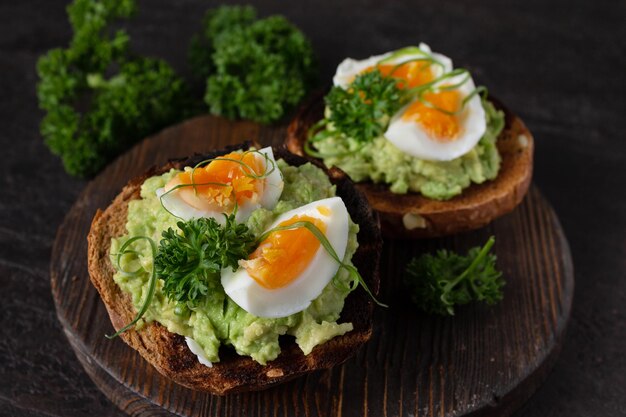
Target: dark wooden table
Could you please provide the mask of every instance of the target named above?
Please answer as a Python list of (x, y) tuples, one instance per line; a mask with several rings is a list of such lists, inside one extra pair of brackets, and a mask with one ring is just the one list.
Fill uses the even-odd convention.
[[(255, 1), (261, 15), (284, 13), (309, 35), (320, 58), (323, 81), (329, 79), (337, 63), (346, 56), (362, 57), (421, 41), (454, 58), (456, 64), (469, 67), (480, 81), (524, 119), (536, 137), (535, 183), (555, 207), (570, 242), (576, 271), (576, 289), (573, 311), (562, 353), (548, 380), (516, 416), (612, 417), (626, 415), (626, 204), (625, 183), (626, 146), (624, 142), (626, 127), (626, 4), (622, 1), (484, 1), (480, 3), (460, 1), (272, 1)], [(86, 182), (67, 177), (59, 161), (44, 147), (37, 127), (43, 113), (37, 109), (35, 62), (47, 49), (68, 43), (69, 29), (64, 9), (66, 1), (3, 1), (0, 7), (0, 289), (2, 311), (0, 319), (0, 416), (117, 416), (121, 414), (95, 387), (78, 363), (57, 321), (50, 292), (48, 268), (51, 246), (58, 225)], [(214, 2), (152, 0), (140, 2), (141, 10), (129, 32), (138, 51), (165, 58), (186, 74), (186, 42), (199, 25), (199, 15)]]

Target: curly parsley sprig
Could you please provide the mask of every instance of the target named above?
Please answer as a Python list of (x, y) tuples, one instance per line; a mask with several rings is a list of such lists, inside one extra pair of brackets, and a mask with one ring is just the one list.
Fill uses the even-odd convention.
[(136, 12), (136, 0), (74, 0), (67, 8), (73, 34), (69, 45), (64, 48), (55, 48), (40, 57), (37, 63), (37, 94), (40, 108), (47, 112), (39, 127), (46, 144), (53, 153), (61, 157), (66, 171), (73, 176), (89, 177), (98, 172), (107, 162), (141, 138), (187, 116), (189, 105), (187, 84), (177, 74), (171, 66), (162, 60), (140, 56), (131, 51), (128, 32), (119, 28), (121, 21), (130, 17)]
[(194, 37), (190, 51), (190, 62), (193, 71), (205, 80), (206, 91), (204, 100), (211, 113), (233, 119), (244, 118), (267, 124), (278, 120), (298, 103), (315, 83), (317, 66), (311, 43), (301, 31), (282, 16), (277, 15), (257, 20), (255, 8), (248, 6), (222, 6), (208, 11), (203, 21), (202, 32)]
[(247, 258), (253, 247), (256, 240), (245, 224), (237, 223), (234, 214), (225, 216), (226, 224), (220, 225), (214, 218), (201, 218), (177, 223), (180, 232), (170, 228), (162, 234), (163, 238), (160, 243), (155, 260), (156, 275), (164, 282), (163, 291), (170, 300), (191, 305), (196, 305), (202, 296), (207, 295), (211, 281), (219, 279), (221, 269), (231, 267), (234, 271), (238, 266), (238, 260)]
[(383, 76), (380, 71), (374, 70), (357, 76), (349, 88), (333, 87), (325, 98), (325, 102), (331, 111), (328, 121), (334, 129), (348, 137), (353, 138), (359, 142), (368, 142), (383, 134), (392, 116), (410, 100), (410, 93), (406, 90), (398, 88), (396, 78)]
[(490, 305), (494, 304), (503, 298), (502, 289), (505, 283), (501, 277), (502, 273), (496, 269), (496, 255), (489, 253), (496, 239), (492, 236), (482, 248), (478, 247), (470, 249), (466, 256), (445, 250), (438, 251), (436, 255), (426, 254), (418, 258), (413, 258), (408, 265), (405, 282), (412, 294), (413, 301), (423, 310), (429, 313), (444, 315), (454, 315), (454, 306), (467, 304), (473, 301), (483, 301)]

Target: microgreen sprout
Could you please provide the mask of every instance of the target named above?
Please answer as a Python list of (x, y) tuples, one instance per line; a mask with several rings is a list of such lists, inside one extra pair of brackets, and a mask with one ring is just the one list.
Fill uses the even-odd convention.
[[(192, 168), (190, 177), (192, 182), (188, 184), (179, 184), (164, 192), (159, 198), (161, 206), (171, 215), (179, 219), (184, 220), (170, 211), (165, 205), (163, 201), (164, 197), (181, 188), (193, 187), (196, 196), (198, 192), (198, 187), (205, 186), (213, 186), (230, 187), (230, 184), (218, 182), (195, 183), (195, 173), (198, 168), (201, 168), (214, 161), (227, 161), (239, 164), (243, 167), (244, 176), (255, 179), (265, 179), (277, 169), (276, 164), (268, 155), (257, 150), (249, 150), (242, 153), (242, 158), (239, 160), (232, 158), (217, 157), (204, 160), (198, 163)], [(257, 174), (255, 170), (242, 160), (247, 153), (256, 153), (260, 155), (264, 158), (264, 170), (261, 174)], [(233, 214), (237, 214), (238, 204), (236, 196), (236, 190), (232, 190), (234, 198)]]
[[(135, 325), (144, 315), (147, 311), (153, 300), (156, 288), (156, 282), (157, 278), (155, 265), (153, 264), (149, 280), (148, 291), (142, 304), (134, 319), (112, 335), (104, 335), (109, 339), (113, 339), (126, 331)], [(140, 269), (133, 271), (124, 271), (121, 265), (121, 257), (126, 254), (133, 254), (137, 255), (138, 252), (127, 248), (134, 242), (140, 240), (146, 240), (150, 245), (153, 259), (156, 257), (157, 251), (156, 243), (151, 238), (144, 236), (137, 236), (129, 239), (120, 247), (116, 257), (116, 266), (118, 270), (129, 276), (135, 276), (140, 273)]]

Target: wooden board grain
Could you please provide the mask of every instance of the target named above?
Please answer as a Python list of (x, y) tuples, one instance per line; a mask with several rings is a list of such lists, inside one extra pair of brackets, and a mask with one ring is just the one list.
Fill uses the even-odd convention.
[[(104, 307), (88, 278), (86, 264), (86, 237), (95, 209), (106, 207), (127, 181), (153, 165), (161, 165), (169, 159), (218, 148), (249, 139), (255, 139), (264, 144), (282, 144), (286, 131), (280, 127), (260, 127), (250, 122), (229, 122), (209, 115), (182, 123), (144, 141), (115, 161), (85, 188), (59, 229), (53, 250), (51, 268), (52, 291), (59, 319), (77, 356), (98, 387), (119, 407), (130, 415), (259, 416), (416, 416), (509, 415), (534, 392), (546, 375), (557, 356), (570, 312), (574, 282), (569, 249), (558, 220), (550, 206), (534, 187), (519, 208), (486, 227), (470, 233), (426, 241), (385, 241), (381, 266), (381, 297), (392, 307), (375, 310), (373, 339), (351, 360), (331, 370), (317, 372), (266, 391), (217, 397), (183, 388), (162, 377), (135, 352), (118, 339), (110, 341), (103, 337), (113, 330)], [(507, 281), (504, 301), (491, 308), (479, 305), (460, 308), (454, 318), (431, 317), (417, 311), (400, 285), (404, 267), (412, 256), (444, 247), (462, 251), (483, 243), (490, 234), (496, 235), (498, 263)]]

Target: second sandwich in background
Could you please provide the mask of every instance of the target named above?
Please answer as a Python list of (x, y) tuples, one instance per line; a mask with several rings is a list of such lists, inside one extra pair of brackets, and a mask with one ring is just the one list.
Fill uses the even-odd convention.
[(322, 101), (318, 99), (302, 109), (290, 126), (287, 145), (293, 153), (321, 159), (325, 165), (338, 167), (345, 171), (367, 196), (370, 203), (380, 213), (384, 234), (394, 237), (428, 237), (445, 235), (481, 227), (495, 218), (512, 210), (522, 199), (528, 188), (532, 174), (533, 138), (521, 121), (495, 100), (488, 98), (485, 86), (476, 86), (469, 71), (454, 67), (449, 57), (431, 51), (424, 43), (416, 47), (409, 47), (362, 60), (346, 59), (338, 66), (331, 89)]

